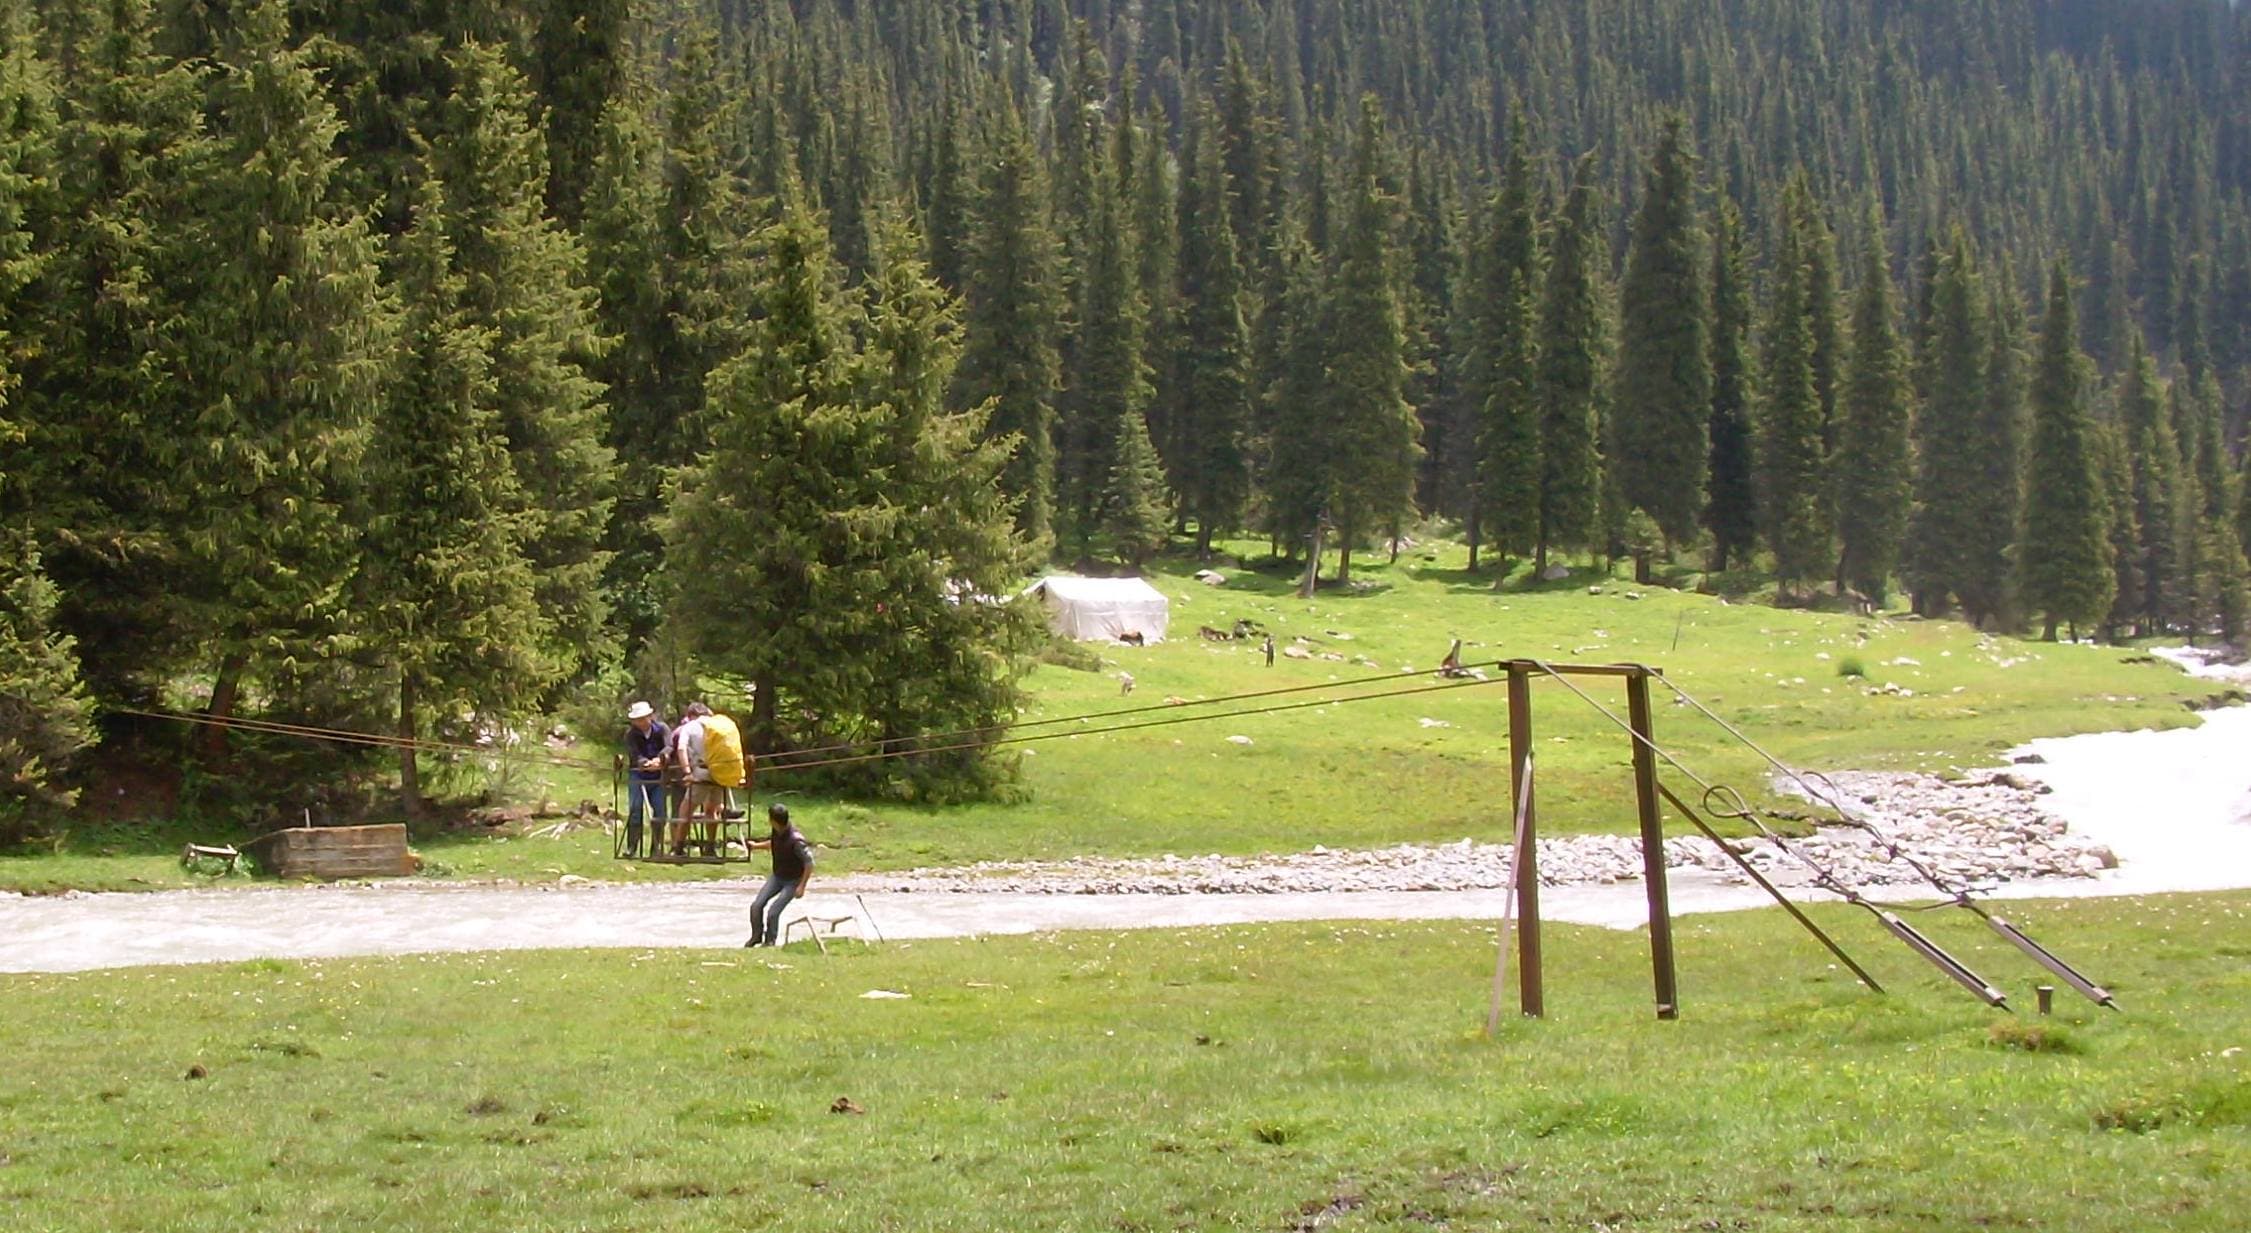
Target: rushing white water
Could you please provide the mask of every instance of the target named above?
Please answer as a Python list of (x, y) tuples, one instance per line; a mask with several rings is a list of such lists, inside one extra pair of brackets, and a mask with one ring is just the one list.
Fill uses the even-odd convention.
[(2251, 708), (2235, 707), (2207, 713), (2197, 727), (2162, 731), (2117, 732), (2033, 741), (2018, 751), (2045, 759), (2017, 769), (2054, 789), (2041, 805), (2067, 822), (2071, 831), (2112, 848), (2121, 864), (2076, 888), (2059, 887), (2047, 893), (2114, 895), (2251, 887)]

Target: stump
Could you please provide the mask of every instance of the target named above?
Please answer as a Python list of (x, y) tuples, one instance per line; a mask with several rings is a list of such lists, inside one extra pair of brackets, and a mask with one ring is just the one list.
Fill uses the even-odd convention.
[(406, 827), (402, 823), (340, 827), (300, 827), (271, 832), (247, 845), (263, 870), (284, 878), (308, 877), (328, 880), (373, 877), (407, 876), (415, 872), (416, 862), (408, 848)]

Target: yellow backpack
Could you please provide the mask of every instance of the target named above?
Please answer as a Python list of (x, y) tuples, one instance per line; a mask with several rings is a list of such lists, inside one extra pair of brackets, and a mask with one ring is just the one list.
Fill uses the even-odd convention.
[(746, 760), (737, 724), (724, 715), (713, 714), (703, 720), (705, 762), (709, 770), (712, 783), (724, 788), (739, 787), (745, 782)]

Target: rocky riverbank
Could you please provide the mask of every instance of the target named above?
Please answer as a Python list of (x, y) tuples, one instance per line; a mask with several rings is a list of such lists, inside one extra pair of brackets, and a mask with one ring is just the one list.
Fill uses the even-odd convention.
[[(995, 863), (855, 877), (866, 888), (897, 892), (1174, 895), (1375, 891), (1458, 891), (1502, 888), (1509, 877), (1509, 845), (1465, 839), (1444, 845), (1403, 845), (1373, 850), (1315, 850), (1264, 858), (1211, 855)], [(2039, 807), (2040, 784), (1999, 769), (1949, 781), (1918, 774), (1841, 774), (1832, 778), (1850, 806), (1919, 861), (1950, 882), (1984, 885), (2034, 878), (2089, 877), (2117, 863), (2110, 850), (2067, 834), (2064, 822)], [(1922, 886), (1920, 875), (1863, 829), (1826, 825), (1790, 846), (1854, 886), (1885, 889)], [(1609, 885), (1641, 877), (1639, 841), (1625, 836), (1593, 835), (1541, 839), (1538, 858), (1543, 886)], [(1735, 841), (1744, 857), (1780, 886), (1807, 886), (1815, 880), (1807, 866), (1762, 838)], [(1667, 866), (1708, 869), (1736, 882), (1749, 880), (1715, 845), (1700, 837), (1674, 837), (1665, 842)]]

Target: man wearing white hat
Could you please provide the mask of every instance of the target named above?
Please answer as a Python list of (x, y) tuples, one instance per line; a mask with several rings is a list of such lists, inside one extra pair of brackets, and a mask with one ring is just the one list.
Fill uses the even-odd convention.
[(650, 841), (647, 855), (656, 856), (661, 846), (668, 811), (663, 772), (670, 731), (645, 701), (635, 701), (628, 710), (629, 728), (625, 735), (628, 766), (628, 812), (625, 849), (628, 856), (640, 856), (644, 809), (648, 811)]

